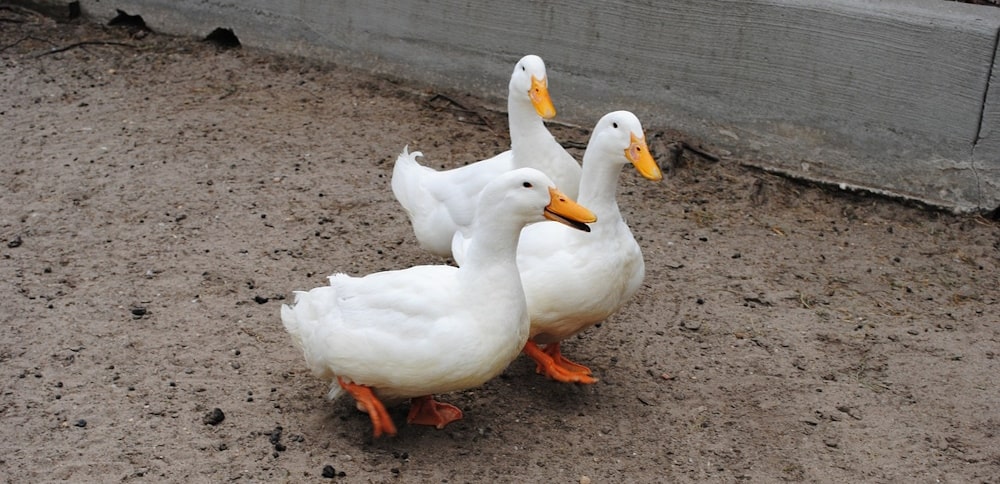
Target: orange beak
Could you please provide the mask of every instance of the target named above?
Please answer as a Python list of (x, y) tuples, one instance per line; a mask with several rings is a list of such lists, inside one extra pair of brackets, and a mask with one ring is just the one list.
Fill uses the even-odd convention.
[(597, 222), (597, 217), (589, 210), (568, 197), (554, 187), (549, 187), (550, 199), (550, 204), (545, 207), (544, 215), (546, 219), (556, 221), (585, 232), (590, 232), (590, 227), (585, 224)]
[(552, 119), (556, 114), (554, 106), (551, 100), (549, 92), (547, 88), (547, 78), (539, 79), (532, 75), (531, 80), (531, 87), (529, 91), (529, 96), (536, 111), (543, 119)]
[(662, 179), (662, 173), (659, 167), (649, 151), (645, 139), (636, 137), (634, 133), (630, 133), (630, 145), (625, 151), (625, 156), (635, 167), (638, 172), (644, 177), (650, 180), (657, 181)]

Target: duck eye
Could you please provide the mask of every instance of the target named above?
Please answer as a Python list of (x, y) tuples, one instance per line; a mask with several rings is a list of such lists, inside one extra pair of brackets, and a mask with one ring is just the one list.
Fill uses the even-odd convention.
[(521, 67), (522, 71), (526, 71), (526, 70), (525, 66), (522, 65)]
[(533, 186), (530, 182), (526, 181), (524, 182), (523, 183), (523, 187), (528, 188), (532, 188)]
[(618, 124), (617, 122), (613, 122), (612, 126), (614, 126), (612, 127), (616, 129), (618, 128)]

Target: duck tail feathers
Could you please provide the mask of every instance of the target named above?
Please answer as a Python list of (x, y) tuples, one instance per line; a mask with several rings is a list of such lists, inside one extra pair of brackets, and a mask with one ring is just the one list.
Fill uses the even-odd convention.
[(301, 347), (303, 339), (304, 325), (307, 321), (316, 319), (310, 317), (311, 309), (308, 299), (308, 292), (302, 291), (295, 291), (294, 305), (282, 304), (280, 313), (283, 324), (287, 332), (292, 336), (294, 341)]
[(426, 176), (437, 172), (432, 169), (422, 165), (417, 161), (417, 157), (424, 157), (421, 151), (409, 152), (408, 145), (397, 158), (393, 168), (391, 186), (394, 196), (409, 214), (417, 206), (421, 204), (422, 188), (423, 180)]

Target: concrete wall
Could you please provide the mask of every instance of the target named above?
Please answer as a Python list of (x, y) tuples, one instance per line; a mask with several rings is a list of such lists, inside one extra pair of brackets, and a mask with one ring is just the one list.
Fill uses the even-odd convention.
[(84, 13), (106, 21), (119, 9), (142, 16), (152, 30), (202, 37), (216, 27), (231, 27), (245, 45), (310, 56), (484, 96), (502, 103), (511, 66), (524, 53), (540, 54), (549, 66), (551, 91), (561, 119), (590, 127), (605, 111), (631, 109), (649, 126), (672, 127), (692, 134), (765, 167), (797, 176), (886, 192), (960, 210), (995, 209), (1000, 203), (1000, 91), (994, 66), (1000, 21), (1000, 9), (939, 0), (679, 0), (658, 2), (635, 0), (496, 0), (491, 2), (374, 0), (350, 2), (326, 0), (271, 1), (155, 0), (82, 0)]

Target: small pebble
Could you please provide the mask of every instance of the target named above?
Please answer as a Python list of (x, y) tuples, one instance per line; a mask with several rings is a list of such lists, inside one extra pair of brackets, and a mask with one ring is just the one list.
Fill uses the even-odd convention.
[(268, 302), (269, 298), (258, 295), (254, 296), (254, 301), (259, 304), (264, 304)]
[(22, 236), (18, 235), (12, 239), (8, 241), (7, 246), (10, 248), (16, 248), (21, 246), (23, 242), (21, 237)]
[(700, 322), (691, 320), (685, 320), (682, 324), (682, 328), (692, 331), (696, 331), (700, 329)]
[(337, 474), (335, 468), (331, 465), (327, 465), (323, 467), (322, 473), (322, 477), (330, 479), (335, 478)]
[(87, 421), (84, 419), (78, 419), (74, 424), (74, 426), (82, 428), (85, 428), (87, 425)]

